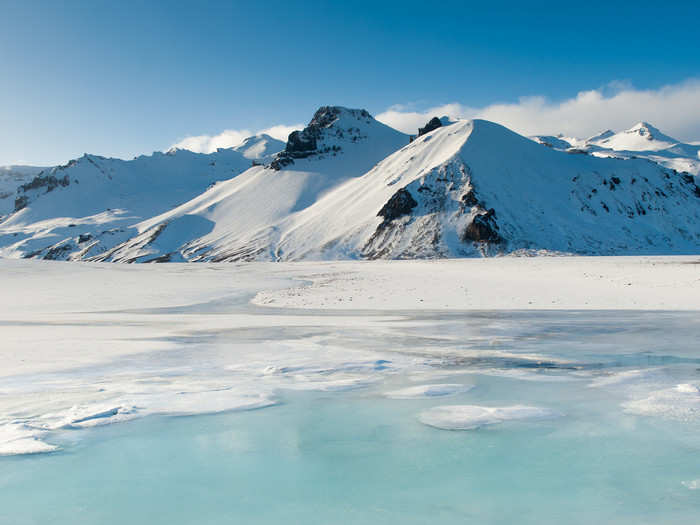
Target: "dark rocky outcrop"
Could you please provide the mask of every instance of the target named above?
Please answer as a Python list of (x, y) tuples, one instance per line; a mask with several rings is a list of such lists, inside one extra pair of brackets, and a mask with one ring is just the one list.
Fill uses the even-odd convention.
[[(44, 177), (41, 173), (28, 182), (18, 187), (17, 192), (19, 194), (37, 190), (45, 189), (45, 193), (51, 192), (56, 188), (60, 186), (65, 187), (70, 184), (70, 180), (68, 174), (61, 178), (58, 178), (53, 175), (45, 175)], [(26, 195), (19, 195), (15, 200), (15, 205), (14, 212), (18, 211), (26, 207), (29, 203), (29, 197)]]
[(693, 192), (696, 197), (700, 198), (700, 188), (695, 181), (695, 177), (685, 172), (681, 174), (681, 179), (683, 183), (687, 184), (692, 187)]
[[(322, 130), (331, 127), (335, 121), (339, 118), (342, 108), (334, 106), (323, 106), (318, 109), (309, 123), (307, 127), (300, 131), (294, 131), (288, 136), (288, 140), (284, 152), (294, 157), (299, 158), (305, 157), (318, 148), (318, 142), (322, 135)], [(364, 110), (360, 110), (360, 117), (368, 118), (371, 116)]]
[(439, 118), (434, 117), (428, 121), (424, 127), (418, 129), (418, 134), (419, 137), (436, 129), (442, 127), (442, 123)]
[(309, 123), (303, 130), (290, 133), (284, 150), (278, 154), (268, 166), (276, 171), (294, 163), (294, 159), (302, 159), (316, 154), (323, 155), (335, 155), (342, 150), (339, 146), (325, 143), (325, 139), (332, 137), (348, 141), (355, 142), (366, 137), (361, 134), (360, 128), (354, 126), (344, 129), (334, 125), (343, 112), (360, 121), (370, 122), (372, 117), (366, 110), (347, 109), (336, 106), (323, 106), (318, 109)]
[(61, 244), (63, 245), (55, 246), (49, 249), (42, 259), (46, 260), (60, 260), (71, 251), (71, 246), (67, 244)]
[(29, 201), (29, 200), (28, 196), (24, 195), (20, 195), (22, 196), (19, 196), (15, 199), (14, 210), (16, 212), (21, 210), (27, 206)]
[(475, 206), (479, 204), (478, 200), (473, 189), (471, 189), (461, 197), (461, 201), (465, 207), (471, 207)]
[(384, 220), (381, 226), (385, 226), (395, 219), (405, 215), (408, 215), (418, 204), (409, 191), (404, 188), (401, 188), (388, 200), (378, 213), (377, 216), (383, 217)]
[(288, 140), (284, 151), (290, 155), (303, 154), (317, 150), (317, 143), (315, 134), (307, 132), (308, 128), (302, 131), (294, 131), (288, 136)]
[(61, 178), (58, 178), (52, 175), (41, 176), (43, 175), (38, 175), (28, 183), (22, 185), (18, 188), (18, 192), (25, 192), (38, 189), (45, 188), (47, 193), (59, 186), (65, 187), (69, 185), (70, 181), (68, 175)]
[[(277, 171), (289, 165), (294, 163), (294, 159), (305, 158), (317, 152), (318, 148), (318, 143), (323, 134), (322, 130), (330, 127), (338, 118), (342, 109), (334, 106), (323, 106), (316, 111), (312, 119), (306, 127), (302, 131), (297, 130), (290, 133), (284, 150), (278, 154), (274, 160), (270, 163), (270, 167)], [(369, 117), (369, 113), (362, 109), (362, 116)]]
[(495, 221), (495, 210), (492, 208), (485, 213), (481, 214), (475, 216), (472, 221), (467, 227), (463, 235), (463, 239), (467, 241), (497, 243), (502, 240), (498, 232), (498, 226)]

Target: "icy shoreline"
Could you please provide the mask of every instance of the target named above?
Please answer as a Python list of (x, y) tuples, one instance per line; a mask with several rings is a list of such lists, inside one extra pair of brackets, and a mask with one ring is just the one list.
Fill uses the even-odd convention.
[[(636, 258), (506, 258), (479, 260), (221, 264), (177, 264), (145, 266), (0, 260), (0, 287), (7, 299), (0, 306), (3, 343), (0, 353), (0, 455), (53, 452), (52, 433), (120, 422), (155, 414), (180, 415), (255, 409), (275, 405), (280, 393), (297, 390), (337, 393), (364, 389), (399, 400), (470, 397), (473, 384), (452, 379), (468, 373), (493, 381), (532, 382), (585, 385), (625, 392), (618, 405), (629, 414), (660, 416), (672, 414), (691, 421), (700, 415), (697, 377), (673, 368), (700, 359), (689, 350), (697, 333), (697, 317), (681, 310), (700, 310), (700, 266), (693, 257)], [(664, 352), (641, 367), (637, 358), (613, 357), (618, 346)], [(662, 342), (672, 332), (679, 348), (664, 348)], [(607, 356), (602, 364), (585, 353), (594, 351)], [(518, 406), (517, 398), (497, 406)], [(479, 410), (490, 413), (489, 398)]]

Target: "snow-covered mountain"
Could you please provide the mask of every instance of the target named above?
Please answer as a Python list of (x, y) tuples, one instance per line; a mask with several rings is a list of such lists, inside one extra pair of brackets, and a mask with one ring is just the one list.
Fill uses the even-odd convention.
[(352, 181), (325, 197), (315, 206), (290, 219), (288, 229), (277, 251), (289, 259), (328, 257), (410, 258), (505, 253), (523, 249), (560, 251), (570, 253), (616, 253), (697, 252), (700, 247), (700, 193), (693, 181), (644, 160), (603, 159), (585, 155), (568, 154), (544, 148), (494, 123), (475, 119), (443, 127), (419, 138), (381, 163), (361, 178)]
[(271, 156), (283, 150), (287, 144), (283, 142), (263, 133), (247, 138), (239, 145), (231, 148), (240, 153), (246, 158), (252, 160), (260, 160)]
[(607, 130), (587, 139), (559, 136), (538, 136), (532, 137), (535, 141), (559, 150), (578, 150), (602, 157), (633, 158), (639, 157), (648, 159), (679, 172), (685, 172), (695, 176), (700, 175), (700, 145), (684, 143), (665, 134), (647, 122), (640, 122), (629, 129), (616, 133), (611, 130)]
[(321, 107), (304, 130), (291, 133), (285, 149), (266, 166), (255, 166), (233, 179), (218, 184), (194, 199), (176, 208), (135, 225), (140, 234), (99, 256), (95, 260), (126, 262), (132, 261), (167, 260), (218, 261), (261, 259), (274, 260), (279, 258), (276, 250), (284, 234), (286, 220), (317, 203), (321, 196), (355, 177), (361, 176), (386, 157), (409, 142), (407, 136), (375, 120), (365, 110), (353, 110), (340, 107)]
[(537, 143), (496, 124), (482, 120), (456, 121), (433, 119), (412, 138), (374, 120), (366, 111), (326, 105), (317, 111), (306, 129), (293, 132), (281, 152), (269, 155), (281, 146), (268, 137), (253, 137), (239, 147), (205, 155), (180, 150), (124, 161), (87, 155), (65, 166), (45, 171), (17, 190), (15, 211), (0, 221), (0, 256), (124, 262), (275, 260), (473, 256), (542, 251), (587, 254), (694, 253), (700, 252), (700, 192), (693, 177), (627, 153), (649, 141), (658, 149), (644, 151), (667, 152), (680, 145), (646, 124), (619, 134), (607, 132), (580, 142), (562, 137), (537, 137)]
[(208, 155), (179, 150), (138, 157), (130, 161), (86, 155), (65, 165), (44, 170), (17, 188), (9, 215), (0, 218), (0, 256), (13, 257), (36, 257), (54, 259), (84, 258), (97, 254), (135, 235), (133, 224), (169, 209), (200, 194), (215, 182), (229, 179), (250, 167), (251, 161), (238, 152), (226, 148)]
[(11, 165), (7, 166), (0, 166), (0, 217), (6, 215), (12, 211), (14, 207), (15, 194), (19, 186), (28, 182), (46, 168), (40, 167), (17, 165)]

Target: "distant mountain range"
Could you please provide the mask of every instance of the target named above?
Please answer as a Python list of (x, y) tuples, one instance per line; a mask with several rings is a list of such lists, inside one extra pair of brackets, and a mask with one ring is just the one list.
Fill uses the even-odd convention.
[(630, 158), (645, 158), (677, 171), (690, 173), (695, 176), (700, 175), (700, 145), (696, 144), (683, 143), (664, 134), (652, 125), (645, 122), (640, 122), (631, 128), (618, 133), (608, 130), (587, 139), (579, 139), (561, 136), (538, 136), (532, 137), (535, 141), (563, 151), (580, 150), (593, 155), (603, 157)]
[(286, 144), (263, 134), (245, 140), (240, 146), (205, 154), (176, 149), (127, 161), (87, 155), (56, 168), (0, 168), (0, 257), (127, 262), (291, 260), (320, 259), (469, 257), (508, 254), (653, 254), (696, 253), (700, 252), (700, 192), (694, 176), (700, 172), (700, 146), (680, 143), (644, 122), (620, 133), (607, 131), (588, 139), (553, 136), (523, 137), (497, 124), (482, 120), (456, 121), (435, 117), (411, 137), (380, 123), (365, 111), (333, 106), (319, 108), (305, 129), (291, 133)]

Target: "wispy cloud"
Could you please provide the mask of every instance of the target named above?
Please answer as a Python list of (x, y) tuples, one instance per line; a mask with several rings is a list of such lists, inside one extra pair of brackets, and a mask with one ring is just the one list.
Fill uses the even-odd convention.
[(286, 142), (288, 136), (292, 131), (304, 128), (303, 124), (296, 124), (294, 125), (278, 125), (257, 131), (252, 131), (248, 129), (232, 130), (225, 130), (218, 134), (214, 135), (206, 135), (190, 136), (183, 139), (172, 145), (171, 148), (178, 148), (185, 149), (200, 153), (210, 153), (214, 151), (218, 148), (227, 148), (234, 147), (240, 144), (244, 139), (257, 134), (267, 134), (272, 137)]
[(543, 96), (523, 97), (516, 102), (494, 104), (479, 108), (457, 103), (452, 103), (417, 111), (405, 106), (394, 106), (377, 116), (378, 120), (407, 133), (413, 133), (431, 117), (447, 115), (456, 118), (482, 118), (500, 123), (524, 135), (561, 133), (581, 137), (590, 136), (606, 128), (617, 130), (625, 129), (642, 120), (650, 122), (665, 132), (681, 140), (690, 141), (700, 139), (700, 79), (694, 79), (677, 84), (665, 86), (655, 90), (638, 90), (623, 82), (616, 81), (598, 89), (580, 92), (574, 97), (561, 101), (552, 101)]

